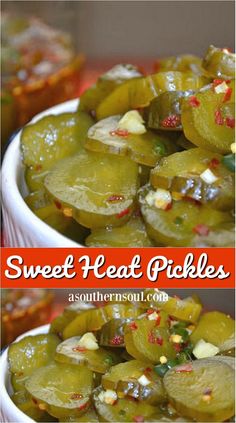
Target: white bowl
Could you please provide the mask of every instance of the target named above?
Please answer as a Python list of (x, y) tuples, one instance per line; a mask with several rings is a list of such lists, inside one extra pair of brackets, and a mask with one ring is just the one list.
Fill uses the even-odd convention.
[[(10, 397), (12, 393), (12, 389), (10, 381), (10, 374), (8, 368), (8, 363), (7, 359), (8, 351), (8, 347), (3, 353), (0, 359), (0, 366), (1, 370), (0, 379), (1, 404), (0, 421), (6, 423), (34, 423), (35, 421), (30, 418), (19, 409), (17, 407), (13, 402)], [(50, 325), (45, 325), (40, 327), (39, 327), (29, 331), (18, 337), (16, 340), (17, 341), (27, 336), (31, 335), (35, 335), (47, 333)]]
[[(20, 142), (21, 130), (16, 135), (10, 144), (5, 154), (2, 167), (2, 197), (3, 219), (3, 234), (5, 247), (81, 247), (83, 246), (65, 237), (49, 226), (37, 217), (29, 208), (26, 204), (23, 199), (27, 194), (27, 189), (24, 178), (24, 167), (21, 159)], [(78, 100), (72, 100), (53, 107), (37, 115), (32, 119), (31, 123), (37, 121), (46, 115), (53, 114), (58, 114), (66, 112), (74, 112), (77, 108), (78, 104)]]

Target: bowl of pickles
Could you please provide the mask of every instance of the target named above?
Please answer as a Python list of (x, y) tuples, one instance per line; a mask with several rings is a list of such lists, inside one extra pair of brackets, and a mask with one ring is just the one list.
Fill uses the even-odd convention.
[(216, 422), (233, 421), (235, 396), (234, 385), (235, 357), (235, 322), (229, 315), (219, 311), (205, 311), (199, 297), (195, 293), (182, 299), (176, 296), (169, 296), (164, 302), (153, 289), (144, 291), (143, 301), (124, 300), (107, 302), (98, 307), (91, 303), (74, 302), (68, 307), (48, 325), (29, 332), (17, 339), (4, 353), (1, 363), (6, 382), (1, 381), (3, 395), (2, 412), (6, 422), (52, 422), (173, 422)]
[[(59, 109), (52, 109), (25, 126), (14, 142), (20, 163), (25, 187), (21, 204), (25, 211), (25, 221), (21, 220), (24, 226), (34, 214), (34, 226), (31, 231), (35, 246), (141, 247), (234, 247), (235, 159), (234, 72), (235, 55), (228, 50), (210, 46), (203, 58), (187, 55), (161, 59), (155, 64), (155, 74), (145, 75), (135, 66), (128, 64), (117, 65), (99, 77), (96, 83), (82, 94), (78, 103), (72, 102)], [(3, 168), (6, 172), (14, 147), (10, 146), (6, 155)], [(10, 216), (16, 213), (15, 208), (7, 201), (5, 208)], [(7, 238), (10, 244), (14, 244), (8, 229)], [(40, 224), (41, 237), (35, 233)], [(10, 195), (6, 188), (3, 198)]]

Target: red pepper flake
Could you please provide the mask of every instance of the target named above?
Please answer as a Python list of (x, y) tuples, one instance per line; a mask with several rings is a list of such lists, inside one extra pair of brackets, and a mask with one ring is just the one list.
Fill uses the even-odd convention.
[(84, 398), (83, 397), (83, 395), (78, 393), (75, 393), (71, 395), (70, 398), (70, 399), (75, 400)]
[(123, 129), (115, 129), (117, 130), (110, 131), (110, 135), (113, 136), (127, 137), (129, 134), (129, 132), (127, 130)]
[(224, 82), (224, 80), (222, 79), (214, 79), (213, 82), (213, 88), (214, 88)]
[(196, 206), (200, 206), (202, 205), (201, 201), (193, 198), (189, 196), (184, 196), (183, 199), (196, 205)]
[(191, 107), (195, 107), (195, 108), (200, 106), (200, 102), (197, 98), (196, 96), (191, 96), (189, 99), (189, 104)]
[(129, 328), (132, 330), (137, 330), (138, 328), (137, 324), (135, 322), (131, 322), (129, 325)]
[(182, 345), (178, 343), (173, 343), (173, 347), (176, 352), (179, 353), (181, 350), (182, 349)]
[(223, 103), (230, 100), (232, 93), (232, 88), (230, 87), (228, 87), (225, 94), (223, 99)]
[(149, 367), (147, 367), (145, 370), (145, 372), (149, 373), (153, 370)]
[(181, 121), (180, 116), (173, 114), (174, 115), (170, 115), (164, 119), (161, 123), (161, 125), (162, 127), (175, 128), (180, 125)]
[(32, 400), (37, 406), (38, 402), (38, 401), (34, 398), (32, 396)]
[(122, 195), (111, 195), (108, 199), (107, 201), (111, 202), (115, 202), (122, 201), (124, 200), (124, 196)]
[(191, 363), (188, 363), (175, 367), (175, 372), (178, 373), (187, 372), (191, 372), (193, 371), (193, 367)]
[(172, 210), (173, 204), (171, 201), (170, 203), (168, 203), (164, 210), (165, 211), (169, 211), (171, 208)]
[(122, 211), (118, 214), (117, 215), (116, 217), (119, 218), (125, 217), (124, 216), (129, 214), (130, 213), (130, 209), (128, 208)]
[(72, 350), (72, 351), (77, 352), (84, 352), (88, 350), (84, 347), (78, 346), (77, 347), (73, 347)]
[(88, 401), (86, 402), (79, 407), (77, 408), (80, 410), (86, 409), (88, 406)]
[(155, 325), (158, 326), (159, 326), (161, 321), (161, 317), (158, 313), (158, 315), (156, 319)]
[(163, 345), (163, 338), (159, 336), (158, 336), (156, 340), (156, 343), (161, 346)]
[(145, 421), (143, 416), (139, 415), (137, 417), (136, 415), (133, 419), (133, 422), (139, 423), (143, 423)]
[(110, 344), (113, 345), (120, 345), (124, 343), (124, 337), (119, 335), (116, 335), (111, 339)]
[(220, 163), (220, 162), (217, 158), (213, 158), (209, 163), (209, 167), (212, 169), (213, 169), (217, 168)]
[(206, 388), (203, 392), (204, 395), (211, 395), (212, 393), (212, 389), (210, 388)]
[(216, 110), (215, 113), (215, 123), (218, 125), (222, 125), (224, 124), (224, 120), (223, 118), (220, 110)]
[(207, 225), (201, 224), (196, 225), (193, 229), (193, 233), (194, 232), (199, 235), (202, 236), (207, 236), (209, 233), (209, 227)]
[(38, 171), (42, 170), (42, 165), (39, 165), (39, 164), (35, 166), (35, 170)]
[(146, 313), (147, 315), (154, 314), (152, 313), (156, 312), (156, 310), (152, 308), (151, 308), (147, 310)]
[(54, 200), (54, 203), (57, 208), (60, 209), (62, 208), (62, 206), (60, 202), (56, 200)]
[(227, 117), (226, 118), (226, 126), (233, 129), (235, 128), (235, 118)]

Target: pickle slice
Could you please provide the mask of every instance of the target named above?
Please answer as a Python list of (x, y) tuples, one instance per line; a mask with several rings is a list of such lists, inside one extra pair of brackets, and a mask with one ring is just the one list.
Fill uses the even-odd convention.
[(137, 163), (148, 166), (153, 167), (160, 158), (173, 152), (176, 151), (174, 143), (163, 137), (149, 130), (143, 134), (135, 134), (129, 133), (125, 136), (116, 132), (120, 120), (122, 116), (120, 115), (109, 117), (98, 122), (89, 129), (87, 138), (84, 146), (89, 150), (97, 152), (116, 154), (124, 156), (128, 156)]
[(171, 130), (173, 131), (182, 130), (181, 117), (181, 107), (183, 99), (193, 94), (193, 91), (169, 91), (161, 94), (157, 97), (152, 100), (149, 106), (147, 111), (148, 117), (147, 122), (149, 127), (154, 129)]
[[(169, 330), (165, 327), (161, 327), (157, 326), (157, 322), (154, 320), (140, 319), (142, 320), (135, 320), (135, 327), (128, 325), (126, 326), (125, 335), (125, 340), (126, 348), (129, 354), (133, 356), (137, 359), (147, 361), (154, 363), (158, 363), (161, 356), (165, 356), (168, 360), (169, 359), (175, 358), (176, 354), (173, 344), (169, 341), (170, 335)], [(132, 344), (138, 352), (136, 355), (136, 351), (132, 348)]]
[[(162, 403), (166, 398), (161, 379), (157, 376), (152, 367), (147, 367), (146, 363), (136, 360), (131, 360), (125, 363), (121, 363), (111, 368), (108, 373), (102, 376), (102, 385), (105, 390), (108, 389), (115, 390), (119, 398), (128, 397), (135, 398), (140, 401), (146, 401), (151, 404), (155, 404)], [(142, 385), (138, 379), (143, 376), (148, 379), (146, 386)]]
[(223, 343), (218, 346), (220, 350), (220, 354), (222, 354), (225, 356), (230, 356), (235, 357), (235, 334), (233, 334), (228, 338), (223, 342)]
[(62, 363), (87, 365), (86, 366), (90, 369), (95, 372), (104, 374), (110, 367), (117, 363), (117, 356), (107, 351), (102, 348), (98, 348), (97, 350), (90, 350), (84, 349), (79, 347), (79, 341), (81, 337), (73, 337), (64, 341), (60, 344), (57, 347), (55, 356), (55, 360)]
[(149, 417), (156, 412), (156, 407), (143, 402), (137, 402), (131, 399), (118, 399), (113, 405), (107, 404), (99, 399), (99, 395), (102, 391), (100, 387), (94, 391), (94, 395), (93, 397), (95, 406), (98, 414), (102, 421), (111, 422), (133, 422), (137, 421), (138, 416), (141, 419), (138, 421), (149, 421)]
[(224, 342), (231, 336), (234, 334), (235, 322), (230, 316), (220, 312), (216, 311), (211, 311), (213, 312), (208, 312), (202, 315), (195, 329), (190, 336), (191, 341), (195, 344), (201, 339), (204, 339), (204, 341), (209, 342), (217, 346), (219, 346)]
[(39, 409), (30, 396), (26, 391), (19, 391), (15, 393), (14, 393), (11, 398), (15, 405), (24, 413), (31, 418), (36, 421), (42, 421), (46, 422), (55, 421), (51, 416), (44, 411)]
[(74, 336), (78, 336), (82, 335), (87, 332), (95, 331), (100, 330), (103, 325), (107, 322), (112, 319), (123, 318), (127, 319), (136, 317), (142, 313), (141, 309), (137, 308), (130, 304), (129, 305), (121, 304), (109, 304), (109, 305), (84, 312), (79, 315), (70, 323), (66, 326), (63, 332), (63, 340)]
[(164, 377), (164, 385), (168, 395), (170, 402), (173, 406), (180, 414), (200, 422), (221, 422), (226, 420), (234, 415), (234, 371), (225, 363), (220, 363), (210, 359), (200, 359), (186, 365), (181, 365), (169, 370)]
[(78, 151), (82, 146), (88, 130), (93, 123), (93, 119), (89, 115), (84, 112), (79, 112), (75, 113), (65, 113), (58, 115), (51, 115), (43, 118), (37, 122), (24, 127), (21, 137), (21, 146), (23, 154), (23, 158), (25, 165), (33, 167), (36, 170), (44, 171), (50, 169), (58, 161)]
[[(148, 204), (149, 198), (148, 200), (147, 194), (151, 192), (151, 197), (155, 192), (146, 186), (139, 191), (139, 200), (148, 235), (157, 245), (174, 246), (188, 246), (193, 245), (195, 234), (207, 235), (210, 230), (221, 227), (226, 224), (232, 222), (232, 218), (230, 213), (225, 212), (211, 208), (206, 205), (198, 205), (192, 202), (186, 200), (176, 201), (172, 201), (171, 207), (164, 210)], [(203, 228), (204, 233), (201, 232)]]
[(208, 49), (202, 63), (203, 68), (213, 77), (218, 78), (218, 77), (229, 78), (235, 78), (235, 54), (232, 53), (227, 49), (218, 48), (212, 45)]
[(199, 75), (201, 75), (203, 71), (202, 66), (202, 59), (199, 57), (194, 55), (186, 54), (187, 55), (182, 55), (166, 57), (161, 59), (157, 60), (154, 65), (157, 72), (162, 71), (177, 71), (186, 72), (190, 71)]
[(85, 227), (92, 228), (104, 227), (108, 225), (116, 226), (120, 226), (126, 222), (130, 216), (134, 207), (134, 201), (138, 185), (138, 165), (126, 157), (91, 152), (81, 151), (80, 153), (72, 157), (60, 161), (47, 176), (45, 179), (45, 186), (47, 190), (55, 200), (59, 202), (63, 208), (69, 208), (75, 220)]
[(74, 320), (77, 315), (81, 313), (90, 309), (94, 309), (95, 307), (92, 303), (88, 303), (77, 301), (76, 301), (64, 309), (63, 313), (59, 315), (53, 319), (50, 325), (50, 333), (55, 333), (59, 335), (61, 338), (64, 328), (73, 320)]
[(24, 389), (24, 385), (29, 376), (33, 373), (34, 370), (46, 365), (53, 359), (57, 346), (60, 342), (59, 338), (53, 334), (47, 334), (45, 335), (27, 336), (19, 341), (14, 343), (10, 345), (8, 354), (9, 368), (14, 377), (14, 384), (17, 390)]
[(119, 85), (125, 82), (130, 79), (141, 77), (142, 75), (136, 67), (130, 64), (120, 64), (116, 65), (108, 71), (99, 77), (96, 83), (85, 91), (80, 97), (79, 110), (95, 111), (95, 110), (104, 98), (108, 95)]
[[(154, 188), (163, 188), (172, 192), (181, 194), (182, 197), (192, 198), (203, 203), (209, 203), (215, 208), (222, 210), (230, 209), (234, 207), (234, 194), (235, 190), (234, 181), (234, 174), (227, 169), (222, 163), (222, 156), (216, 153), (212, 153), (206, 150), (199, 148), (195, 148), (185, 151), (176, 153), (162, 159), (151, 172), (150, 181)], [(215, 177), (214, 181), (207, 182), (200, 176), (206, 171)]]
[(232, 368), (234, 371), (235, 369), (235, 357), (220, 355), (216, 355), (218, 356), (211, 357), (211, 360), (218, 362), (222, 362), (226, 364)]
[(97, 413), (96, 412), (93, 407), (92, 405), (83, 415), (79, 417), (77, 416), (69, 416), (59, 420), (61, 422), (67, 422), (76, 423), (80, 422), (89, 423), (94, 423), (99, 422)]
[(29, 393), (39, 404), (39, 408), (44, 409), (50, 414), (55, 417), (60, 418), (69, 416), (70, 414), (79, 416), (85, 412), (90, 406), (90, 396), (92, 392), (93, 384), (93, 372), (84, 366), (77, 366), (59, 363), (52, 363), (48, 365), (37, 369), (27, 381), (26, 384), (26, 388)]
[[(235, 118), (233, 110), (234, 106), (234, 82), (228, 82), (225, 93), (218, 93), (214, 90), (218, 89), (212, 85), (202, 90), (193, 97), (184, 100), (182, 104), (182, 122), (184, 133), (187, 139), (197, 146), (216, 152), (224, 154), (232, 151), (230, 147), (234, 140), (234, 132)], [(230, 116), (224, 116), (226, 104), (228, 111), (231, 109)], [(227, 91), (230, 93), (230, 97), (226, 100)], [(232, 106), (228, 107), (230, 103)]]
[(153, 245), (151, 241), (147, 235), (145, 226), (141, 218), (137, 216), (133, 216), (127, 223), (120, 227), (112, 228), (100, 229), (96, 229), (92, 230), (91, 234), (87, 237), (85, 242), (86, 246), (91, 247), (150, 247)]
[(100, 331), (99, 332), (99, 345), (107, 347), (121, 347), (125, 346), (124, 341), (124, 328), (128, 321), (128, 319), (122, 319), (116, 318), (118, 319), (112, 319), (103, 325)]
[[(200, 314), (202, 310), (202, 306), (200, 302), (194, 301), (193, 297), (189, 297), (182, 300), (179, 298), (168, 296), (168, 301), (156, 301), (152, 299), (149, 303), (150, 305), (158, 308), (162, 310), (171, 316), (179, 320), (192, 323), (196, 323), (198, 321)], [(151, 294), (154, 299), (155, 290), (149, 289), (145, 291), (146, 296)]]
[(160, 72), (156, 74), (141, 78), (134, 79), (127, 82), (118, 87), (100, 103), (96, 110), (97, 119), (100, 120), (106, 117), (118, 114), (123, 114), (130, 110), (145, 107), (149, 105), (152, 99), (164, 92), (169, 91), (177, 91), (196, 90), (207, 84), (208, 80), (207, 78), (196, 75), (190, 72), (168, 71), (170, 72)]

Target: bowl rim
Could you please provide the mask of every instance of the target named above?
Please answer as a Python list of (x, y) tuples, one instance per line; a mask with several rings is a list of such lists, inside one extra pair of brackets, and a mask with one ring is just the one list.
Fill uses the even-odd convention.
[[(1, 412), (4, 408), (4, 414), (8, 415), (6, 411), (11, 410), (11, 414), (17, 415), (18, 419), (15, 422), (30, 423), (35, 423), (35, 420), (34, 420), (28, 416), (15, 405), (10, 396), (6, 385), (9, 384), (10, 373), (8, 366), (8, 361), (7, 359), (8, 355), (9, 345), (1, 355), (0, 360), (0, 366), (2, 370), (0, 377), (0, 381), (1, 403)], [(50, 324), (47, 324), (30, 330), (17, 337), (13, 343), (17, 342), (27, 336), (49, 333), (48, 332)], [(15, 423), (14, 421), (11, 423)]]
[[(37, 233), (37, 239), (42, 240), (42, 246), (46, 247), (43, 243), (46, 234), (48, 247), (75, 248), (83, 248), (83, 245), (71, 240), (48, 225), (44, 222), (32, 212), (25, 202), (19, 188), (20, 182), (19, 180), (23, 170), (23, 166), (21, 158), (20, 143), (20, 137), (22, 132), (22, 128), (15, 136), (5, 152), (2, 165), (2, 199), (3, 209), (5, 208), (12, 216), (13, 220), (17, 222), (19, 226), (25, 228), (25, 226), (30, 233), (34, 228)], [(79, 98), (61, 103), (46, 110), (36, 115), (27, 125), (36, 122), (45, 116), (52, 114), (56, 115), (67, 112), (75, 112), (79, 102)]]

